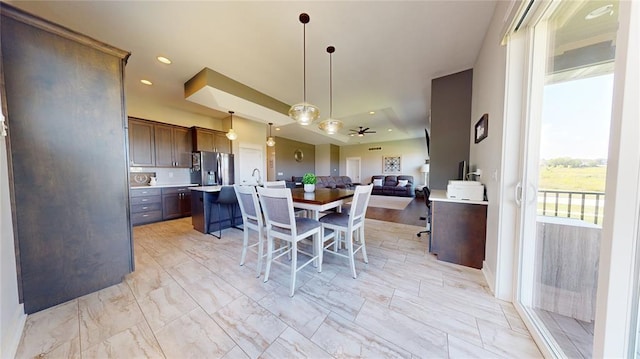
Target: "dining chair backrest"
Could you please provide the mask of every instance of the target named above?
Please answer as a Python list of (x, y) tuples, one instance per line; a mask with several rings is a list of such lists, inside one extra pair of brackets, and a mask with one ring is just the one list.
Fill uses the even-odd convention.
[(286, 188), (286, 181), (282, 180), (280, 181), (267, 181), (263, 183), (263, 187), (268, 188)]
[(235, 191), (242, 214), (244, 223), (250, 223), (262, 227), (264, 224), (257, 193), (254, 186), (241, 186), (236, 184), (233, 187)]
[(267, 230), (272, 230), (296, 237), (296, 232), (295, 219), (292, 196), (290, 189), (284, 188), (270, 188), (258, 187), (257, 189), (259, 198), (265, 218)]
[(373, 184), (368, 185), (360, 185), (355, 187), (355, 190), (349, 213), (349, 226), (352, 227), (360, 225), (364, 223), (366, 212), (370, 198), (373, 186)]

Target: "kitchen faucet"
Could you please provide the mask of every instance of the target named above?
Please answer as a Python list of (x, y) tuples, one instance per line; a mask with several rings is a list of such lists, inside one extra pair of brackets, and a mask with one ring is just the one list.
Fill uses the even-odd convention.
[(256, 182), (257, 184), (261, 184), (261, 177), (260, 170), (258, 168), (254, 168), (252, 172), (252, 177), (256, 177), (255, 176), (256, 171), (258, 175)]

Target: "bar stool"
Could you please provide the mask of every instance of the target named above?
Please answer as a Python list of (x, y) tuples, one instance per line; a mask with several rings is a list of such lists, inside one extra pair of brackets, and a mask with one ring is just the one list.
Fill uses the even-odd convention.
[[(236, 207), (238, 203), (235, 191), (233, 186), (222, 186), (218, 196), (217, 200), (211, 202), (210, 213), (213, 214), (213, 205), (217, 205), (217, 221), (211, 221), (210, 219), (209, 225), (214, 223), (218, 223), (219, 227), (219, 235), (215, 235), (214, 233), (209, 233), (217, 238), (221, 239), (222, 225), (222, 221), (221, 208), (223, 205), (227, 207), (227, 210), (230, 216), (230, 224), (232, 228), (243, 230), (241, 227), (237, 227), (235, 223)], [(213, 215), (209, 216), (213, 220)]]

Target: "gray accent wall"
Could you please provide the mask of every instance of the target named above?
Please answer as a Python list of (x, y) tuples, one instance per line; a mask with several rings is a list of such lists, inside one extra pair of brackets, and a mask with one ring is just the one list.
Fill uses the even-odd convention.
[(431, 189), (446, 189), (449, 180), (458, 178), (458, 163), (464, 160), (469, 161), (470, 137), (469, 127), (471, 120), (472, 86), (473, 69), (464, 71), (432, 80), (431, 117), (430, 167), (429, 182)]
[[(310, 144), (291, 140), (280, 137), (276, 137), (275, 154), (275, 166), (276, 180), (291, 180), (291, 176), (302, 176), (308, 172), (315, 173), (315, 146)], [(302, 161), (298, 162), (294, 159), (294, 154), (297, 149), (300, 149), (303, 153)]]

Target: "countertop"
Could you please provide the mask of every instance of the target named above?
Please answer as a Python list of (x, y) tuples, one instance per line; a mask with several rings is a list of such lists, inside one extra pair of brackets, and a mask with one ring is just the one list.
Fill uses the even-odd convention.
[(141, 186), (130, 186), (130, 189), (133, 190), (145, 189), (154, 188), (159, 188), (180, 187), (188, 187), (197, 186), (197, 184), (190, 183), (188, 184), (161, 184), (150, 186), (151, 185)]
[(447, 198), (446, 190), (433, 190), (430, 192), (429, 199), (430, 201), (434, 201), (447, 202), (467, 204), (471, 204), (488, 205), (488, 201), (467, 200), (453, 199)]
[(204, 192), (220, 192), (222, 186), (218, 185), (213, 185), (215, 186), (203, 186), (189, 187), (190, 190)]

